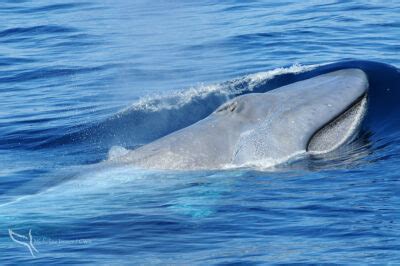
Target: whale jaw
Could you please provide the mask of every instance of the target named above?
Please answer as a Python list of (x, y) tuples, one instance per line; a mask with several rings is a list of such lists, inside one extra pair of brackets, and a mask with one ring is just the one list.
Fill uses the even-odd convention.
[(354, 139), (359, 131), (360, 126), (366, 113), (367, 105), (367, 96), (366, 94), (346, 111), (331, 122), (326, 125), (315, 133), (309, 141), (307, 148), (307, 152), (315, 155), (318, 154), (322, 154), (330, 152), (347, 143)]

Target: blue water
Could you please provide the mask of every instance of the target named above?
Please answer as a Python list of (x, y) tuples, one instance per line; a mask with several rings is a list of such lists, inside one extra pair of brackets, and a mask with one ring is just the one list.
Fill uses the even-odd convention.
[[(246, 1), (230, 0), (212, 1), (110, 0), (100, 1), (45, 1), (3, 0), (0, 5), (0, 203), (0, 264), (140, 264), (259, 264), (270, 263), (397, 264), (400, 260), (400, 119), (400, 71), (400, 1)], [(96, 163), (105, 160), (111, 147), (117, 145), (132, 149), (200, 120), (229, 98), (245, 93), (268, 91), (277, 87), (338, 69), (357, 67), (367, 72), (370, 85), (368, 113), (359, 138), (339, 152), (323, 158), (307, 158), (268, 169), (239, 169), (186, 172), (143, 170), (127, 167), (112, 168), (96, 167)], [(11, 240), (9, 229), (20, 236), (13, 235), (26, 245)]]

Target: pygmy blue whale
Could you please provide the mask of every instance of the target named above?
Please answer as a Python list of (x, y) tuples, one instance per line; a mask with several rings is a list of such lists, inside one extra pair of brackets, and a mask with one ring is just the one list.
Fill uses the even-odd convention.
[(357, 133), (367, 108), (367, 100), (368, 80), (366, 74), (360, 69), (344, 69), (297, 82), (263, 93), (251, 93), (233, 98), (221, 106), (207, 117), (187, 127), (170, 134), (134, 150), (124, 152), (118, 156), (110, 156), (109, 162), (132, 164), (139, 167), (158, 169), (183, 169), (187, 170), (204, 169), (217, 169), (233, 166), (271, 165), (285, 161), (299, 154), (306, 153), (327, 153), (346, 143)]

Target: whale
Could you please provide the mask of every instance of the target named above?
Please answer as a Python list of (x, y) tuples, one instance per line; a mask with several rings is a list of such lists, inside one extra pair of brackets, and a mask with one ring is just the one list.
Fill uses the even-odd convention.
[(111, 148), (107, 162), (119, 164), (128, 164), (143, 168), (157, 169), (188, 170), (222, 169), (232, 167), (242, 167), (262, 165), (271, 166), (284, 162), (303, 154), (323, 154), (331, 152), (351, 141), (357, 136), (368, 108), (368, 77), (360, 68), (338, 70), (280, 87), (270, 91), (261, 93), (250, 93), (233, 98), (224, 103), (208, 116), (195, 123), (135, 149)]

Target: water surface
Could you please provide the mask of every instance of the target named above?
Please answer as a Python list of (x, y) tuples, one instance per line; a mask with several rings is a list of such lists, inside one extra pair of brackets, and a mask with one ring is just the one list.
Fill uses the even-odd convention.
[[(400, 5), (397, 1), (307, 1), (161, 1), (23, 1), (5, 0), (0, 5), (0, 174), (0, 260), (2, 264), (159, 264), (308, 263), (359, 263), (392, 264), (400, 261), (399, 186), (400, 175), (398, 101), (399, 97)], [(134, 148), (202, 119), (228, 99), (244, 93), (261, 92), (330, 71), (351, 67), (361, 68), (367, 73), (370, 83), (370, 104), (366, 122), (358, 140), (329, 158), (308, 158), (270, 169), (240, 169), (188, 172), (141, 170), (133, 167), (101, 168), (91, 166), (106, 159), (109, 149), (115, 145)], [(11, 240), (9, 230), (27, 239), (31, 230), (33, 249)]]

